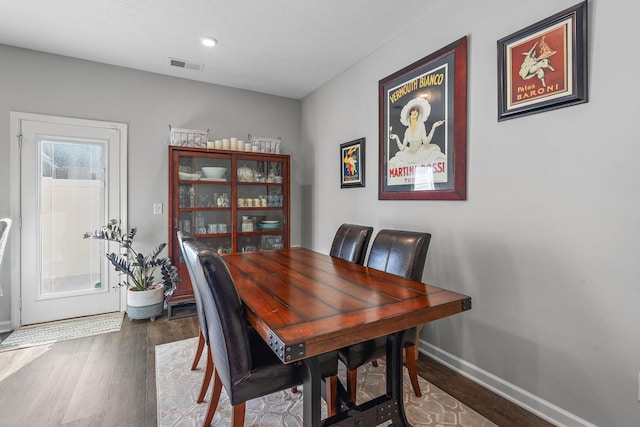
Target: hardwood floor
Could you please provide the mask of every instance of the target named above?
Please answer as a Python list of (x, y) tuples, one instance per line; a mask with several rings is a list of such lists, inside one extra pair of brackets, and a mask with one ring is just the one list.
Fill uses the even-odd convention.
[(494, 393), (432, 359), (421, 354), (417, 364), (417, 371), (420, 376), (474, 410), (499, 426), (540, 427), (551, 427), (555, 426)]
[[(197, 336), (198, 324), (196, 316), (169, 320), (164, 318), (153, 321), (131, 321), (125, 318), (121, 332), (101, 335), (22, 350), (0, 353), (0, 425), (7, 427), (20, 426), (60, 426), (151, 427), (156, 425), (155, 346)], [(418, 374), (500, 426), (552, 426), (546, 422), (421, 354), (418, 364)]]

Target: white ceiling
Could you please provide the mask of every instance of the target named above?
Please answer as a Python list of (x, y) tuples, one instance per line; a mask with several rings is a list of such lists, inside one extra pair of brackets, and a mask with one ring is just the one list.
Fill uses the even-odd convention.
[[(302, 98), (394, 38), (426, 16), (429, 0), (97, 0), (0, 0), (0, 43), (25, 48), (140, 70), (298, 99)], [(202, 72), (169, 66), (169, 57), (205, 65)], [(206, 49), (200, 43), (200, 38), (207, 35), (217, 38), (218, 46)]]

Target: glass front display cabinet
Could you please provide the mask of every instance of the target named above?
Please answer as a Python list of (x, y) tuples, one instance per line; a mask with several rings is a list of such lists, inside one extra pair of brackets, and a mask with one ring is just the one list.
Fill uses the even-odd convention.
[(181, 280), (173, 296), (169, 298), (168, 317), (175, 317), (178, 305), (193, 304), (193, 289), (177, 240), (177, 231), (181, 230), (193, 235), (221, 254), (226, 253), (281, 249), (289, 246), (289, 177), (290, 159), (288, 155), (169, 146), (169, 255), (179, 271)]

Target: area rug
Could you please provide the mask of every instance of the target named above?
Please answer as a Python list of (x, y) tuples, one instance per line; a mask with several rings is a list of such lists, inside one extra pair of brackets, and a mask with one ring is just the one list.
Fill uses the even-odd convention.
[(120, 331), (122, 324), (124, 313), (121, 312), (110, 313), (39, 324), (20, 327), (9, 335), (5, 340), (0, 343), (0, 352), (36, 346), (112, 332)]
[[(178, 426), (202, 426), (207, 411), (210, 394), (210, 390), (202, 404), (195, 404), (202, 381), (205, 360), (202, 356), (198, 370), (190, 371), (197, 344), (197, 337), (176, 342), (156, 346), (157, 425), (161, 427)], [(488, 427), (494, 424), (422, 378), (418, 378), (423, 396), (417, 399), (411, 388), (410, 381), (405, 369), (404, 382), (404, 405), (408, 420), (414, 427), (433, 426)], [(260, 398), (248, 401), (246, 407), (245, 426), (272, 427), (286, 427), (302, 426), (302, 393), (292, 393), (289, 389)], [(361, 402), (383, 394), (385, 390), (385, 365), (382, 359), (375, 368), (370, 364), (358, 370), (359, 389), (357, 399)], [(226, 393), (223, 389), (212, 426), (231, 426), (231, 408)], [(340, 364), (339, 376), (344, 383), (344, 367)], [(322, 416), (326, 418), (326, 407), (323, 401)]]

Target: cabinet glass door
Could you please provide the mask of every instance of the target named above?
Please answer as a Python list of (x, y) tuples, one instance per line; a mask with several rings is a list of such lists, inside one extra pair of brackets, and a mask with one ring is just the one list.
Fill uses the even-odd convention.
[(236, 205), (237, 251), (248, 251), (278, 249), (283, 247), (283, 236), (282, 231), (285, 226), (287, 219), (284, 213), (285, 189), (283, 183), (283, 161), (266, 161), (240, 157), (237, 161), (237, 184)]
[(194, 235), (220, 252), (232, 252), (231, 232), (232, 223), (231, 196), (232, 189), (230, 180), (231, 162), (229, 158), (194, 156), (179, 156), (178, 185), (179, 210), (178, 215), (178, 229)]

